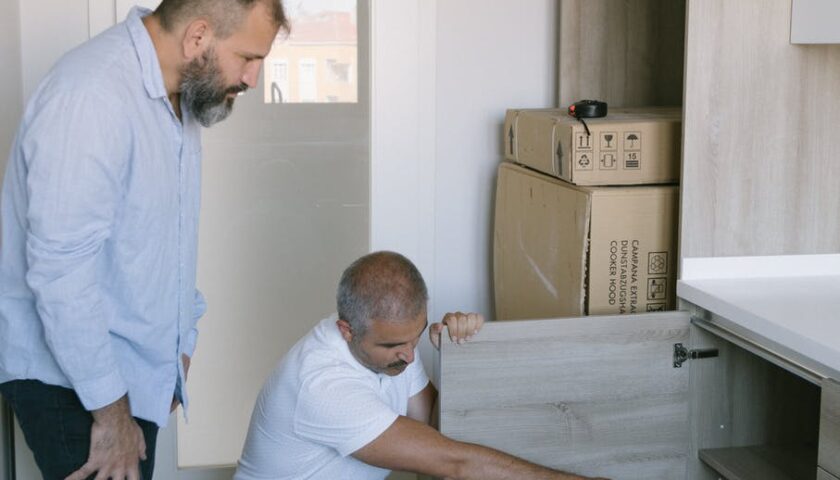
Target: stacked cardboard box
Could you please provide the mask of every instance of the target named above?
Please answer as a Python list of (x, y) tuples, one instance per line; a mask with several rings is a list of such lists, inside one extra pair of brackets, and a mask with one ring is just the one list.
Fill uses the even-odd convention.
[(496, 316), (502, 320), (596, 314), (620, 314), (675, 309), (676, 258), (679, 191), (680, 109), (616, 109), (603, 119), (586, 119), (587, 127), (561, 110), (508, 110), (505, 125), (505, 149), (507, 161), (499, 167), (496, 198), (494, 253)]

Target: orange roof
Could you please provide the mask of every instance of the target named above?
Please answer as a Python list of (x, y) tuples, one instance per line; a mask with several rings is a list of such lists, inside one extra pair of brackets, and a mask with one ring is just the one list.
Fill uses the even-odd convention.
[(292, 18), (291, 34), (286, 43), (357, 43), (357, 30), (353, 15), (349, 12), (327, 11), (318, 14)]

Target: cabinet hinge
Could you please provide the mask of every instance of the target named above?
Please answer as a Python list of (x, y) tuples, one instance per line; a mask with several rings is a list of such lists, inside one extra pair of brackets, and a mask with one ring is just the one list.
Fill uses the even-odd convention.
[(701, 349), (689, 350), (681, 343), (674, 344), (673, 365), (674, 368), (681, 368), (684, 362), (690, 359), (708, 358), (717, 357), (719, 353), (718, 349), (711, 348), (707, 349)]

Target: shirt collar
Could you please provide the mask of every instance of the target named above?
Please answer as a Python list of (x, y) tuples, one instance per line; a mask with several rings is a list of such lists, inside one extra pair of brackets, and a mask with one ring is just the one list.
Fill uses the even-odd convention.
[(146, 90), (150, 98), (161, 98), (167, 96), (159, 61), (156, 50), (149, 34), (141, 19), (153, 12), (148, 9), (136, 6), (130, 10), (125, 22), (133, 43), (140, 63), (143, 82)]

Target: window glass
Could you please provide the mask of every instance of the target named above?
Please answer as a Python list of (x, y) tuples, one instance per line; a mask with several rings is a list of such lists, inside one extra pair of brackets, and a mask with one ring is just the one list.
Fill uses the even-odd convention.
[(354, 103), (358, 101), (358, 80), (356, 76), (358, 57), (357, 0), (297, 0), (285, 3), (291, 24), (291, 34), (279, 34), (265, 63), (272, 67), (264, 69), (264, 103)]

